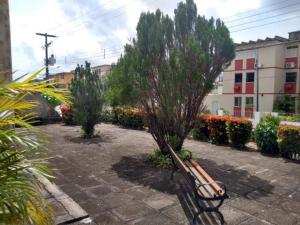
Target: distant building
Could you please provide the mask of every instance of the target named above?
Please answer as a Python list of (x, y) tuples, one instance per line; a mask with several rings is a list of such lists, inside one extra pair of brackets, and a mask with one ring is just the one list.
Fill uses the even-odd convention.
[(285, 38), (277, 36), (263, 40), (259, 39), (256, 41), (243, 42), (240, 44), (236, 44), (236, 56), (229, 67), (223, 73), (223, 78), (219, 78), (220, 80), (216, 81), (215, 89), (205, 98), (205, 103), (210, 111), (215, 114), (221, 108), (225, 109), (235, 116), (241, 116), (252, 117), (254, 111), (267, 112), (272, 112), (275, 99), (286, 94), (295, 98), (293, 113), (299, 108), (300, 82), (299, 74), (300, 72), (299, 61), (300, 31), (289, 32), (289, 38)]
[(62, 72), (60, 73), (52, 74), (50, 75), (50, 79), (51, 79), (55, 82), (59, 83), (59, 87), (62, 88), (68, 88), (71, 82), (71, 81), (74, 77), (74, 73), (72, 72)]
[(9, 5), (8, 0), (1, 0), (0, 3), (0, 81), (10, 81), (12, 78), (12, 74), (11, 53), (11, 49), (10, 28), (9, 9)]
[(110, 74), (111, 69), (111, 65), (98, 65), (100, 66), (91, 67), (91, 70), (97, 74), (100, 78), (102, 78), (106, 77), (109, 72)]

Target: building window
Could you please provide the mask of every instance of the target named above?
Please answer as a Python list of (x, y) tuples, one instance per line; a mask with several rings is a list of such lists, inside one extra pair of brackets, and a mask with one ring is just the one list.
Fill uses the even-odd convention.
[(287, 49), (293, 49), (298, 48), (298, 46), (288, 46)]
[(64, 74), (59, 75), (61, 76), (61, 80), (64, 80)]
[(291, 73), (286, 73), (286, 83), (295, 83), (296, 81), (297, 73), (295, 72), (289, 72)]
[(234, 107), (241, 107), (242, 103), (242, 97), (234, 97)]
[(246, 108), (252, 108), (253, 106), (254, 98), (252, 97), (246, 97)]
[(246, 76), (246, 82), (254, 82), (254, 73), (247, 73)]
[(235, 76), (235, 83), (242, 83), (242, 73), (236, 73)]

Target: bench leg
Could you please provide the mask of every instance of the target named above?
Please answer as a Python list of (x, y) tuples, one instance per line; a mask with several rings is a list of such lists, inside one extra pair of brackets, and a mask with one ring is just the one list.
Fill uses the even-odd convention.
[(173, 180), (174, 176), (174, 174), (177, 170), (179, 168), (173, 167), (171, 174), (171, 175), (170, 179)]
[[(207, 211), (211, 213), (216, 213), (220, 223), (220, 225), (224, 225), (224, 217), (220, 211), (218, 210), (215, 210), (211, 211)], [(192, 224), (195, 225), (197, 224), (197, 217), (202, 213), (207, 212), (204, 210), (200, 211), (198, 211), (198, 212), (194, 214), (193, 219), (193, 220)]]
[(196, 212), (198, 213), (194, 214), (192, 224), (195, 225), (197, 224), (197, 217), (203, 212)]

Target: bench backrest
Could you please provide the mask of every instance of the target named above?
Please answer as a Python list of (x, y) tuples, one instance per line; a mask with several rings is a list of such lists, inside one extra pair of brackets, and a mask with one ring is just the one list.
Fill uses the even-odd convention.
[[(181, 160), (173, 149), (169, 146), (171, 156), (181, 171), (187, 174), (192, 172), (195, 178), (196, 179), (200, 181), (200, 183), (209, 183), (209, 184), (216, 193), (218, 193), (218, 195), (222, 196), (226, 193), (225, 192), (206, 172), (197, 162), (191, 159), (192, 160), (189, 160), (188, 166)], [(189, 169), (193, 166), (193, 170)]]

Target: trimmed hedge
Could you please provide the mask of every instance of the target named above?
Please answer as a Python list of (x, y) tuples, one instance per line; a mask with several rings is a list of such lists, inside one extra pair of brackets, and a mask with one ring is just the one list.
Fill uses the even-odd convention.
[(217, 144), (227, 144), (228, 142), (228, 138), (226, 128), (227, 116), (221, 116), (213, 115), (209, 115), (207, 118), (208, 127), (209, 133), (209, 138), (212, 143)]
[(228, 135), (228, 137), (234, 147), (240, 148), (244, 148), (246, 143), (247, 143), (250, 141), (252, 132), (252, 122), (246, 119), (239, 118), (235, 117), (228, 117), (226, 123), (227, 127), (226, 127)]
[(215, 144), (226, 144), (230, 141), (232, 145), (239, 148), (243, 148), (246, 143), (250, 141), (252, 132), (252, 124), (250, 120), (242, 118), (228, 116), (224, 116), (210, 115), (204, 114), (206, 115), (199, 115), (195, 121), (194, 128), (192, 131), (192, 135), (193, 139), (198, 140), (202, 140), (206, 141), (209, 140)]
[(209, 140), (209, 134), (208, 123), (207, 116), (205, 115), (200, 115), (200, 117), (199, 115), (195, 121), (194, 126), (194, 128), (192, 130), (192, 137), (194, 140), (198, 140), (207, 141)]
[(278, 142), (281, 155), (284, 157), (295, 159), (299, 159), (300, 157), (300, 127), (296, 126), (288, 125), (281, 125), (283, 126), (279, 126), (278, 133)]
[(139, 129), (143, 129), (144, 125), (144, 115), (143, 111), (137, 108), (124, 108), (118, 107), (113, 110), (115, 115), (115, 118), (118, 124), (126, 128)]

